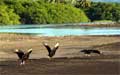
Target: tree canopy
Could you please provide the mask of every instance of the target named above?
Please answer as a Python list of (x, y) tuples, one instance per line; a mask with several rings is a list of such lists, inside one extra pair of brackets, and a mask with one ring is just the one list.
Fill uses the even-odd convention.
[[(88, 22), (89, 20), (84, 12), (84, 11), (81, 10), (74, 7), (74, 6), (67, 4), (58, 3), (56, 4), (55, 2), (55, 4), (47, 2), (44, 2), (44, 0), (35, 0), (37, 1), (31, 0), (7, 0), (3, 2), (5, 3), (4, 4), (8, 6), (10, 8), (8, 9), (13, 9), (14, 12), (20, 16), (20, 22), (23, 24), (43, 24), (58, 23), (69, 23), (84, 22)], [(16, 23), (12, 23), (10, 24), (14, 24)], [(18, 24), (17, 22), (16, 24)]]
[(91, 7), (89, 8), (84, 9), (87, 15), (91, 20), (91, 21), (98, 20), (105, 20), (118, 21), (120, 20), (120, 4), (118, 3), (102, 3), (98, 2), (98, 3), (95, 2), (94, 4), (94, 1), (91, 5)]
[(20, 24), (19, 19), (20, 19), (19, 15), (18, 15), (12, 11), (15, 11), (13, 9), (9, 9), (8, 7), (4, 5), (0, 5), (0, 10), (1, 8), (0, 13), (0, 22), (1, 26), (3, 24), (10, 24), (8, 25), (15, 24)]
[(120, 21), (120, 4), (118, 3), (105, 3), (95, 2), (91, 2), (91, 0), (0, 0), (0, 24), (11, 24), (9, 25), (16, 24), (49, 24), (66, 23), (75, 23), (86, 22), (98, 20), (107, 20), (116, 21)]

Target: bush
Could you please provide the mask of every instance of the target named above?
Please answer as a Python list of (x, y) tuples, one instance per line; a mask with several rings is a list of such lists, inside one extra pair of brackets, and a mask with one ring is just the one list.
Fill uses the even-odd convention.
[(7, 24), (5, 25), (10, 24), (10, 25), (15, 24), (20, 24), (19, 20), (20, 18), (17, 14), (13, 12), (14, 10), (13, 9), (9, 9), (8, 7), (4, 5), (0, 5), (0, 10), (1, 8), (0, 13), (0, 25)]
[(9, 8), (10, 8), (14, 9), (17, 14), (21, 17), (21, 23), (30, 24), (49, 24), (53, 23), (51, 24), (56, 23), (69, 23), (84, 22), (88, 22), (89, 20), (83, 11), (76, 8), (71, 5), (64, 4), (58, 3), (51, 3), (45, 2), (42, 0), (37, 0), (35, 1), (31, 0), (25, 1), (27, 0), (20, 1), (22, 0), (12, 0), (8, 1), (5, 1), (5, 4), (9, 6)]
[(119, 21), (120, 19), (120, 4), (118, 3), (101, 3), (99, 2), (97, 3), (94, 2), (92, 3), (90, 8), (85, 9), (85, 11), (87, 15), (92, 21), (97, 20), (106, 20)]

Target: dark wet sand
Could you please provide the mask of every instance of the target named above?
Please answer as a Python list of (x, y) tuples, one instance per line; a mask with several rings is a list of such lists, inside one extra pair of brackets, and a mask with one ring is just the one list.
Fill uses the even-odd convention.
[(21, 66), (16, 64), (16, 61), (9, 61), (1, 62), (0, 67), (1, 71), (1, 75), (120, 75), (120, 62), (118, 61), (110, 61), (110, 59), (109, 59), (106, 61), (105, 61), (101, 59), (97, 59), (97, 60), (94, 58), (68, 58), (70, 59), (66, 58), (58, 58), (50, 60), (43, 58), (45, 59), (35, 59), (29, 60), (29, 61), (25, 66)]
[[(75, 36), (57, 37), (40, 37), (24, 36), (24, 37), (20, 35), (10, 35), (10, 33), (8, 38), (8, 34), (2, 34), (0, 37), (0, 75), (120, 75), (120, 36)], [(13, 53), (13, 49), (19, 48), (27, 50), (28, 49), (32, 47), (33, 48), (33, 52), (30, 57), (30, 59), (27, 63), (26, 65), (22, 66), (18, 65), (17, 62), (17, 56)], [(41, 43), (44, 41), (51, 45), (49, 46), (54, 46), (55, 43), (58, 42), (60, 43), (60, 47), (55, 56), (54, 59), (50, 60), (47, 59), (47, 52)], [(103, 53), (102, 55), (93, 54), (89, 57), (86, 56), (82, 53), (79, 51), (83, 49), (97, 49)]]

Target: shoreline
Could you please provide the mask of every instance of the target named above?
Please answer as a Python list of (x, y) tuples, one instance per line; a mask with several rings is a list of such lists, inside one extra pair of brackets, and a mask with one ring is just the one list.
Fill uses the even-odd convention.
[[(90, 27), (120, 27), (120, 23), (112, 22), (107, 22), (109, 23), (105, 22), (90, 22), (86, 23), (72, 23), (58, 24), (25, 24), (27, 26), (28, 25), (34, 25), (47, 26), (52, 25), (53, 26), (57, 26), (55, 25), (60, 26), (69, 26), (74, 25), (72, 26), (77, 26)], [(10, 25), (3, 25), (0, 27), (8, 26)], [(16, 25), (12, 25), (10, 26), (14, 26)], [(25, 25), (23, 24), (21, 24), (21, 25)], [(18, 26), (17, 24), (16, 26)]]

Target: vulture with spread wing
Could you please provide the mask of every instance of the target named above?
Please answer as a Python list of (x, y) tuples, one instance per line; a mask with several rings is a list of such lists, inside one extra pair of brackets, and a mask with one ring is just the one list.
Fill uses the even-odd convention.
[(32, 51), (32, 49), (29, 49), (26, 53), (19, 49), (16, 49), (15, 52), (18, 56), (20, 61), (20, 65), (24, 65), (26, 61), (27, 60), (28, 60), (30, 55)]
[(59, 43), (55, 43), (57, 44), (53, 47), (55, 48), (50, 48), (50, 47), (47, 43), (43, 43), (44, 47), (45, 46), (48, 51), (48, 56), (51, 58), (55, 55), (56, 51), (59, 47)]
[(87, 54), (95, 53), (100, 55), (102, 53), (98, 50), (88, 49), (84, 49), (79, 52), (84, 52), (82, 53), (89, 55)]

